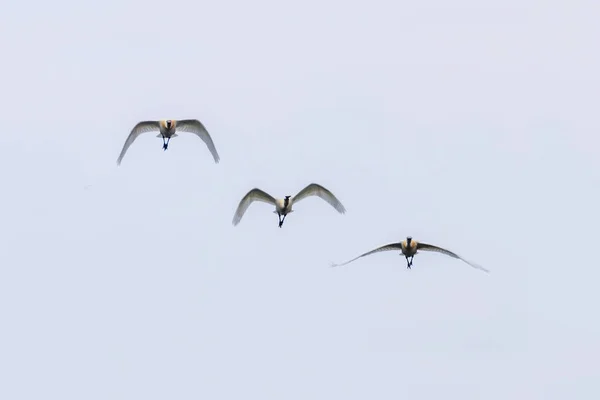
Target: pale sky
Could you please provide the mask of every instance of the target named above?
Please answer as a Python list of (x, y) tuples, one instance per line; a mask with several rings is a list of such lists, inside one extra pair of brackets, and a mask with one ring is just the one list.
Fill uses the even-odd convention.
[[(6, 2), (0, 15), (2, 157), (3, 182), (0, 265), (0, 398), (8, 400), (227, 399), (287, 400), (600, 399), (599, 261), (594, 253), (600, 220), (599, 73), (600, 3), (591, 1), (352, 1), (330, 0), (287, 3), (272, 1), (139, 1), (59, 2)], [(255, 186), (277, 197), (294, 194), (312, 181), (328, 187), (348, 209), (343, 216), (317, 197), (301, 201), (279, 230), (272, 206), (255, 202), (236, 228), (230, 224), (238, 201)], [(192, 134), (180, 133), (165, 153), (155, 133), (139, 136), (118, 168), (115, 162), (130, 130), (139, 120), (197, 118), (207, 126), (222, 160), (216, 165), (203, 142)], [(328, 267), (381, 245), (404, 239), (407, 235), (451, 250), (492, 270), (489, 275), (437, 253), (418, 253), (411, 271), (397, 252), (378, 253), (337, 269)]]

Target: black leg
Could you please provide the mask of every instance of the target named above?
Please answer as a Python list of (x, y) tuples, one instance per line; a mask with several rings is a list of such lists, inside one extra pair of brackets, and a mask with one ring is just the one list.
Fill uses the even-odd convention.
[(281, 214), (278, 213), (278, 222), (280, 229), (282, 226), (283, 222), (281, 218)]
[(166, 143), (163, 136), (163, 150), (167, 150), (170, 139), (171, 138), (167, 138)]
[(409, 261), (409, 257), (407, 256), (405, 256), (407, 263), (407, 269), (411, 269), (411, 265), (412, 263), (413, 262)]

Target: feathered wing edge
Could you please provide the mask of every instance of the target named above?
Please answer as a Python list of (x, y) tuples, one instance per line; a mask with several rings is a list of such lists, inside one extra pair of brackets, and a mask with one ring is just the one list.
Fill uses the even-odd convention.
[(305, 198), (313, 195), (319, 197), (328, 203), (333, 207), (340, 213), (344, 214), (346, 211), (345, 207), (342, 204), (331, 191), (320, 185), (315, 183), (311, 183), (299, 192), (293, 198), (294, 202), (297, 202)]
[(261, 201), (270, 204), (275, 205), (275, 198), (262, 190), (257, 188), (254, 188), (247, 193), (241, 200), (234, 214), (232, 222), (234, 226), (238, 224), (246, 211), (252, 202), (257, 201)]
[(478, 264), (474, 263), (463, 258), (455, 253), (441, 247), (428, 244), (419, 242), (417, 246), (418, 251), (419, 250), (437, 252), (441, 253), (460, 260), (464, 262), (472, 267), (483, 271), (489, 273), (490, 271), (483, 267)]
[(331, 267), (335, 267), (342, 266), (346, 265), (362, 257), (373, 254), (379, 252), (385, 251), (400, 250), (401, 252), (402, 248), (401, 243), (391, 243), (393, 244), (388, 244), (362, 254), (348, 261), (339, 264), (333, 263), (332, 262)]
[(199, 120), (195, 119), (186, 119), (177, 121), (176, 129), (180, 131), (192, 133), (196, 135), (201, 138), (208, 148), (214, 159), (215, 163), (219, 163), (220, 157), (217, 151), (213, 141), (210, 135), (205, 127)]
[(120, 165), (128, 149), (131, 145), (137, 138), (140, 134), (148, 132), (160, 130), (159, 121), (141, 121), (134, 126), (127, 138), (124, 144), (121, 152), (117, 160), (117, 165)]

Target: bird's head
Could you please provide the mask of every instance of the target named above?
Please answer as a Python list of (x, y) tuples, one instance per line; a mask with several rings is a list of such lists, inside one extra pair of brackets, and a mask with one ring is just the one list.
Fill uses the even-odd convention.
[(288, 195), (286, 196), (285, 197), (286, 201), (287, 200), (291, 198), (291, 197), (292, 196)]
[(412, 237), (411, 236), (407, 236), (406, 240), (407, 242), (407, 244), (409, 247), (412, 241)]
[(167, 129), (171, 129), (173, 122), (172, 120), (166, 120), (165, 122)]

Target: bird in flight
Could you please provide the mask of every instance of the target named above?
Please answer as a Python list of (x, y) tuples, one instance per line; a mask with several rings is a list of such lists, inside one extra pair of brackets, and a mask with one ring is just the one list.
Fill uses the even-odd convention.
[(169, 120), (147, 121), (142, 121), (136, 124), (128, 136), (124, 144), (121, 152), (117, 160), (119, 166), (128, 149), (140, 134), (155, 131), (159, 131), (158, 137), (162, 137), (163, 141), (163, 150), (167, 150), (170, 139), (178, 136), (177, 131), (183, 132), (187, 132), (195, 134), (203, 140), (214, 158), (215, 163), (219, 162), (220, 158), (210, 135), (202, 123), (196, 119), (186, 119), (182, 120)]
[(340, 264), (331, 264), (332, 267), (342, 266), (350, 263), (362, 257), (373, 254), (378, 252), (399, 250), (405, 257), (407, 262), (407, 268), (410, 269), (413, 263), (413, 259), (418, 250), (427, 251), (438, 252), (463, 261), (472, 267), (489, 273), (490, 271), (477, 264), (471, 262), (446, 249), (437, 246), (415, 241), (409, 235), (404, 241), (388, 244), (367, 252), (356, 257), (355, 258)]
[(317, 196), (324, 200), (337, 210), (339, 213), (344, 214), (346, 210), (340, 201), (327, 189), (320, 185), (315, 183), (311, 183), (294, 196), (287, 195), (282, 199), (277, 199), (260, 189), (256, 188), (249, 191), (241, 200), (234, 215), (232, 222), (234, 226), (238, 224), (251, 203), (255, 201), (261, 201), (275, 206), (275, 213), (277, 213), (279, 218), (279, 227), (281, 228), (286, 216), (295, 210), (292, 209), (293, 204), (309, 196)]

